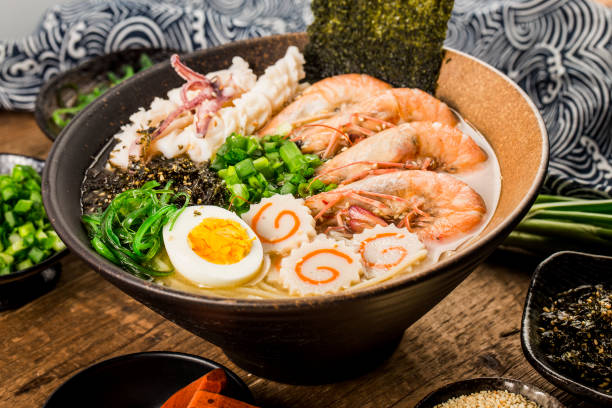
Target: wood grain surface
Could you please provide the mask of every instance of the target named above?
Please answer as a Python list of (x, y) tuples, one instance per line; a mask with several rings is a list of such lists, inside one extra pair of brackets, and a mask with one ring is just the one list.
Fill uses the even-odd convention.
[[(521, 316), (530, 274), (535, 268), (535, 260), (497, 252), (482, 265), (443, 301), (406, 331), (400, 347), (387, 362), (369, 374), (344, 382), (320, 386), (291, 386), (258, 378), (240, 369), (227, 359), (220, 349), (166, 320), (121, 292), (90, 269), (73, 254), (63, 260), (63, 273), (57, 288), (18, 310), (0, 312), (0, 408), (40, 407), (52, 392), (72, 375), (92, 364), (118, 355), (151, 350), (167, 350), (191, 353), (215, 360), (233, 370), (248, 383), (259, 405), (263, 407), (338, 407), (411, 408), (428, 393), (449, 382), (480, 376), (501, 376), (523, 380), (551, 392), (569, 407), (593, 407), (557, 389), (540, 376), (527, 362), (521, 350), (519, 334)], [(51, 144), (38, 129), (31, 114), (0, 112), (0, 151), (45, 157)]]

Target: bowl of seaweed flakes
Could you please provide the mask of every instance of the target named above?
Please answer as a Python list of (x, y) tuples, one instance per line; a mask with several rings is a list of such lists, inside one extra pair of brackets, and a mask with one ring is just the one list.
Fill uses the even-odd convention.
[(588, 399), (601, 405), (612, 405), (612, 276), (609, 272), (612, 268), (612, 258), (575, 252), (558, 252), (542, 262), (535, 271), (527, 296), (522, 323), (521, 341), (524, 352), (529, 362), (546, 378), (559, 387), (579, 397)]

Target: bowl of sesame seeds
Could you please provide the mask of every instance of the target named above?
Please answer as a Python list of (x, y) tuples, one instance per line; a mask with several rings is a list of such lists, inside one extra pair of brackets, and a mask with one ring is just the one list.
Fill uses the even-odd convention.
[(446, 385), (428, 395), (415, 406), (415, 408), (470, 408), (479, 407), (504, 408), (566, 408), (555, 397), (536, 387), (517, 380), (497, 377), (484, 377), (464, 380)]

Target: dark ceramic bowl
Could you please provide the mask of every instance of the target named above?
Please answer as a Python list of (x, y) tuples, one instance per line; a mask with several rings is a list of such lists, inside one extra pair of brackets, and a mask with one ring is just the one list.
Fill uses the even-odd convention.
[(254, 405), (253, 397), (245, 383), (235, 374), (216, 362), (193, 355), (171, 352), (145, 352), (116, 357), (96, 364), (83, 370), (69, 379), (56, 390), (45, 403), (44, 408), (59, 408), (83, 406), (89, 408), (158, 408), (176, 392), (213, 369), (220, 368), (225, 370), (228, 380), (226, 388), (222, 394)]
[(568, 251), (554, 254), (540, 264), (533, 275), (527, 295), (522, 319), (521, 342), (524, 353), (527, 359), (540, 374), (558, 387), (583, 399), (588, 399), (599, 405), (612, 406), (612, 395), (603, 392), (593, 387), (585, 385), (575, 378), (571, 377), (555, 368), (549, 363), (540, 345), (540, 338), (537, 329), (540, 325), (540, 314), (545, 306), (549, 306), (552, 298), (559, 293), (583, 285), (603, 284), (612, 287), (612, 257), (600, 256)]
[(566, 408), (556, 398), (534, 386), (512, 379), (494, 377), (490, 378), (477, 378), (460, 381), (446, 385), (428, 395), (415, 406), (415, 408), (432, 408), (447, 401), (452, 398), (479, 392), (483, 391), (504, 390), (512, 393), (521, 395), (527, 399), (537, 403), (540, 408)]
[[(61, 272), (61, 264), (58, 263), (59, 259), (67, 254), (67, 249), (56, 254), (29, 268), (23, 270), (0, 276), (0, 310), (15, 308), (24, 304), (51, 290), (56, 284), (59, 279)], [(0, 174), (7, 174), (11, 172), (14, 166), (18, 164), (31, 166), (41, 174), (44, 167), (44, 161), (36, 158), (22, 155), (5, 153), (0, 153)]]
[[(515, 84), (490, 66), (457, 51), (447, 50), (440, 76), (437, 95), (484, 133), (497, 153), (503, 178), (500, 202), (489, 224), (479, 236), (454, 255), (423, 271), (362, 290), (327, 296), (273, 300), (231, 299), (185, 293), (138, 279), (107, 261), (92, 250), (80, 221), (80, 183), (92, 159), (138, 107), (148, 105), (156, 95), (161, 95), (182, 83), (168, 63), (161, 64), (116, 87), (89, 107), (65, 129), (52, 147), (44, 174), (44, 199), (53, 225), (69, 247), (103, 276), (124, 291), (170, 320), (221, 347), (236, 364), (258, 375), (287, 382), (324, 382), (358, 374), (373, 367), (389, 356), (397, 346), (407, 328), (440, 301), (501, 243), (526, 212), (536, 195), (547, 167), (548, 145), (546, 130), (535, 106)], [(305, 46), (306, 34), (290, 34), (237, 42), (187, 55), (184, 62), (202, 73), (227, 67), (235, 55), (242, 55), (260, 73), (284, 54), (289, 45)]]
[(43, 84), (37, 97), (35, 105), (35, 118), (39, 127), (49, 139), (55, 140), (61, 129), (51, 119), (53, 112), (60, 107), (59, 103), (69, 95), (74, 95), (75, 93), (72, 87), (75, 86), (83, 92), (89, 92), (99, 85), (108, 83), (107, 72), (120, 73), (120, 68), (126, 64), (131, 65), (136, 68), (141, 54), (146, 53), (154, 64), (167, 60), (175, 51), (158, 49), (128, 49), (93, 58), (69, 70), (62, 72)]

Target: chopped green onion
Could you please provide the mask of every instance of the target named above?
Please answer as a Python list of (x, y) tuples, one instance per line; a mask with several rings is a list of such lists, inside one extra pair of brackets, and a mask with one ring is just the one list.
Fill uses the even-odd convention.
[(296, 186), (293, 184), (289, 182), (288, 182), (284, 184), (283, 185), (280, 190), (280, 194), (294, 194), (297, 190)]
[(325, 192), (331, 191), (332, 190), (336, 188), (337, 188), (337, 184), (333, 183), (331, 183), (327, 185), (324, 189)]
[(1, 192), (3, 202), (4, 201), (8, 201), (12, 198), (17, 194), (16, 189), (10, 186), (8, 187), (4, 187)]
[(15, 215), (10, 211), (6, 211), (4, 214), (4, 217), (5, 221), (10, 228), (12, 228), (16, 226), (17, 222)]
[(277, 162), (281, 160), (280, 155), (278, 152), (279, 151), (276, 151), (272, 152), (266, 153), (265, 157), (267, 157), (270, 162)]
[(24, 245), (27, 247), (31, 247), (36, 241), (34, 234), (30, 234), (23, 237)]
[(306, 154), (305, 153), (304, 158), (306, 162), (310, 166), (314, 168), (318, 167), (322, 162), (318, 155), (312, 154)]
[(18, 235), (21, 237), (24, 237), (31, 234), (35, 233), (36, 230), (32, 222), (28, 222), (17, 228)]
[(257, 153), (258, 151), (258, 154), (261, 154), (261, 146), (257, 139), (253, 137), (250, 137), (247, 142), (247, 146), (246, 150), (247, 154), (251, 156)]
[(326, 186), (320, 179), (316, 179), (311, 183), (310, 188), (310, 190), (314, 192), (317, 192), (323, 190)]
[(254, 166), (253, 161), (249, 158), (247, 158), (236, 164), (235, 167), (237, 173), (240, 178), (240, 179), (244, 179), (248, 177), (248, 176), (257, 172), (256, 168)]
[(224, 179), (228, 185), (238, 184), (241, 182), (239, 177), (234, 166), (229, 166), (227, 169), (227, 174), (225, 178)]
[(265, 157), (261, 157), (253, 161), (253, 164), (255, 168), (258, 172), (263, 172), (268, 170), (270, 166), (269, 160)]
[(221, 155), (217, 154), (210, 167), (215, 170), (219, 171), (223, 169), (227, 166), (227, 164)]
[(14, 211), (19, 214), (22, 214), (27, 212), (31, 209), (33, 202), (33, 201), (25, 199), (21, 199), (15, 204), (14, 209)]
[(310, 195), (310, 190), (308, 186), (308, 183), (300, 183), (298, 186), (298, 194), (299, 196), (304, 198)]
[(295, 143), (280, 135), (267, 135), (260, 139), (253, 136), (247, 137), (232, 133), (218, 150), (213, 164), (219, 175), (225, 182), (228, 189), (232, 206), (238, 214), (248, 209), (247, 200), (256, 204), (263, 197), (269, 197), (275, 194), (292, 194), (306, 197), (326, 189), (331, 190), (337, 185), (326, 186), (321, 180), (312, 180), (316, 169), (322, 162), (318, 155), (308, 154), (303, 154)]
[[(234, 196), (241, 198), (242, 205), (243, 204), (249, 200), (250, 196), (246, 185), (244, 184), (234, 184), (230, 186), (230, 189)], [(241, 206), (237, 203), (236, 204), (237, 206)]]
[(14, 263), (14, 257), (8, 254), (4, 253), (0, 253), (0, 262), (2, 262), (4, 266), (5, 265), (10, 265)]
[(229, 171), (225, 168), (221, 168), (223, 169), (218, 170), (218, 175), (223, 179), (227, 178), (228, 172)]
[(246, 151), (248, 139), (245, 137), (234, 133), (228, 137), (228, 142), (231, 147), (238, 149), (244, 150)]
[(265, 142), (264, 145), (264, 151), (267, 153), (275, 152), (275, 151), (277, 147), (277, 143), (273, 142)]
[(249, 186), (250, 186), (255, 189), (258, 190), (262, 188), (262, 184), (260, 180), (255, 176), (253, 175), (254, 176), (250, 176), (247, 181), (248, 181)]
[(16, 269), (19, 270), (23, 270), (31, 267), (34, 265), (32, 261), (29, 259), (25, 259), (17, 264)]
[(139, 71), (141, 71), (149, 68), (154, 64), (146, 53), (142, 53), (139, 58), (139, 64), (140, 68)]
[(36, 247), (32, 247), (28, 253), (28, 258), (35, 264), (39, 263), (44, 259), (45, 255), (43, 251)]

